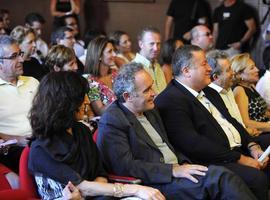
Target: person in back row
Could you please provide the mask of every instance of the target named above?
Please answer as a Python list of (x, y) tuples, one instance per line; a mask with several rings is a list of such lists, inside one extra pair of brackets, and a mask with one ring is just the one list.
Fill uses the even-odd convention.
[(31, 28), (29, 28), (21, 26), (16, 26), (12, 31), (10, 35), (11, 37), (17, 41), (22, 52), (24, 52), (23, 73), (24, 76), (31, 76), (37, 79), (37, 80), (41, 80), (42, 78), (47, 72), (39, 62), (36, 58), (33, 57), (36, 50), (36, 35), (35, 31)]
[[(73, 49), (75, 43), (75, 39), (72, 28), (67, 27), (60, 27), (52, 33), (51, 38), (52, 45), (63, 45), (71, 49)], [(78, 57), (76, 57), (76, 61), (78, 69), (77, 68), (77, 73), (81, 75), (84, 73), (84, 66), (81, 61), (80, 61)]]
[(177, 153), (169, 142), (161, 119), (158, 113), (154, 108), (154, 100), (155, 94), (153, 88), (153, 80), (149, 74), (140, 63), (131, 63), (124, 66), (120, 71), (114, 82), (114, 91), (118, 98), (105, 112), (102, 116), (99, 125), (97, 143), (102, 158), (106, 166), (110, 171), (119, 175), (136, 177), (141, 179), (144, 184), (159, 189), (168, 200), (191, 199), (248, 199), (256, 199), (241, 179), (230, 171), (225, 168), (211, 165), (207, 167), (190, 163), (188, 158), (179, 152)]
[(159, 30), (155, 28), (151, 27), (147, 27), (143, 29), (142, 29), (138, 36), (138, 41), (140, 49), (140, 52), (136, 54), (136, 56), (133, 61), (136, 62), (140, 63), (144, 66), (145, 70), (149, 73), (154, 81), (154, 83), (153, 87), (156, 94), (159, 94), (166, 86), (166, 80), (163, 72), (160, 65), (157, 60), (160, 53), (161, 45), (161, 35)]

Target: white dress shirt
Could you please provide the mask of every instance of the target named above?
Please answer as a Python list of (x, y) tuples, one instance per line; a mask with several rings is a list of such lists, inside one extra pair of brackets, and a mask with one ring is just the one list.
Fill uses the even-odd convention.
[(230, 88), (227, 90), (224, 89), (218, 85), (214, 83), (209, 84), (209, 86), (215, 90), (219, 93), (231, 115), (233, 117), (240, 123), (245, 127), (246, 127), (243, 122), (242, 117), (237, 104), (235, 100), (233, 92), (231, 88)]
[(194, 95), (211, 114), (215, 119), (221, 127), (225, 133), (227, 137), (231, 148), (238, 147), (242, 146), (241, 145), (241, 137), (237, 129), (229, 122), (225, 119), (219, 111), (206, 97), (203, 91), (199, 91), (201, 92), (199, 93), (188, 86), (182, 83), (178, 80), (176, 79), (179, 83), (185, 87), (192, 95)]

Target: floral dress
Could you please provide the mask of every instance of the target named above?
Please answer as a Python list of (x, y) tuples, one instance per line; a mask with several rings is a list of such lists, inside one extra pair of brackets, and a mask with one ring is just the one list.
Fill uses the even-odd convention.
[[(111, 103), (115, 100), (116, 100), (116, 97), (113, 91), (105, 84), (96, 77), (92, 75), (88, 74), (84, 74), (86, 75), (83, 75), (88, 81), (90, 89), (88, 93), (88, 96), (91, 102), (94, 101), (99, 100), (105, 105), (107, 105)], [(116, 75), (116, 72), (113, 72), (112, 75), (112, 83)]]

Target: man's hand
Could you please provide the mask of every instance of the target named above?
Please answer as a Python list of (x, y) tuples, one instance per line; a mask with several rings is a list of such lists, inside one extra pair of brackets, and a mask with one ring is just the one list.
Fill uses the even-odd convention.
[(239, 158), (238, 163), (244, 165), (252, 167), (260, 170), (262, 166), (261, 163), (253, 158), (247, 156), (241, 155), (240, 160)]
[(81, 200), (82, 198), (82, 197), (79, 190), (70, 182), (68, 182), (68, 183), (65, 188), (64, 188), (62, 192), (63, 196), (63, 199), (66, 200)]
[[(255, 146), (250, 149), (250, 153), (253, 158), (257, 160), (259, 159), (259, 158), (263, 153), (263, 152), (259, 145), (257, 145)], [(269, 159), (268, 155), (262, 162), (258, 162), (261, 164), (261, 169), (263, 169), (267, 166)]]
[(190, 180), (195, 183), (198, 183), (198, 181), (193, 175), (205, 176), (208, 169), (207, 167), (200, 165), (184, 164), (185, 165), (174, 164), (173, 167), (173, 177), (182, 178), (186, 178)]

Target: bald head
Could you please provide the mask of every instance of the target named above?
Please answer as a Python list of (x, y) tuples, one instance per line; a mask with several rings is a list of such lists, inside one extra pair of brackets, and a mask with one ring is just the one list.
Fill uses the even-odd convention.
[(210, 30), (207, 26), (202, 25), (198, 25), (194, 27), (193, 28), (191, 31), (191, 44), (194, 45), (198, 46), (204, 50), (206, 51), (210, 50), (213, 46), (213, 37)]

